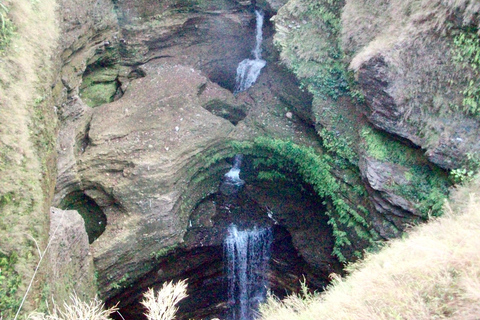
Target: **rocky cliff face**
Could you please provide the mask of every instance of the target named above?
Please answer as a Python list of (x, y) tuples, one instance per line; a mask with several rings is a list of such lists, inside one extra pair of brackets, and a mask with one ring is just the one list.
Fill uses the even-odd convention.
[[(297, 80), (275, 61), (276, 53), (271, 42), (272, 27), (266, 24), (264, 56), (270, 61), (253, 89), (236, 96), (232, 94), (237, 63), (249, 56), (254, 44), (255, 22), (251, 3), (219, 2), (188, 4), (171, 2), (161, 6), (118, 1), (115, 8), (119, 24), (108, 18), (103, 25), (92, 20), (93, 36), (74, 29), (69, 33), (76, 38), (65, 51), (66, 59), (61, 83), (66, 99), (60, 109), (62, 126), (58, 141), (59, 165), (55, 202), (60, 207), (79, 210), (85, 220), (90, 237), (101, 296), (114, 302), (121, 300), (124, 314), (139, 318), (141, 313), (136, 310), (141, 293), (147, 288), (175, 278), (189, 278), (192, 293), (184, 308), (185, 317), (218, 315), (226, 311), (225, 280), (222, 274), (222, 241), (229, 223), (237, 221), (227, 209), (235, 206), (217, 198), (219, 184), (231, 165), (227, 162), (236, 152), (230, 142), (252, 140), (257, 136), (268, 135), (318, 147), (309, 123), (309, 95), (299, 90)], [(302, 274), (307, 274), (311, 283), (318, 287), (325, 285), (328, 273), (339, 269), (338, 263), (332, 255), (332, 237), (323, 215), (324, 207), (315, 207), (315, 197), (299, 205), (307, 193), (295, 191), (293, 185), (283, 188), (291, 194), (289, 202), (275, 196), (271, 187), (261, 187), (252, 166), (249, 188), (258, 188), (241, 196), (241, 203), (249, 203), (253, 213), (242, 220), (269, 224), (266, 208), (271, 208), (282, 222), (276, 233), (276, 265), (271, 277), (275, 290), (282, 293), (285, 288), (295, 289)], [(93, 10), (92, 17), (111, 13), (107, 2)], [(321, 255), (315, 248), (317, 239), (322, 239)], [(104, 229), (97, 225), (107, 222)]]
[[(124, 314), (141, 318), (137, 299), (146, 288), (171, 279), (189, 278), (191, 298), (182, 305), (182, 318), (219, 316), (227, 309), (222, 272), (222, 240), (230, 223), (270, 225), (275, 231), (271, 283), (275, 292), (298, 289), (298, 279), (305, 273), (311, 286), (321, 288), (328, 280), (329, 272), (341, 272), (339, 260), (352, 260), (376, 240), (399, 236), (408, 225), (438, 214), (449, 184), (445, 169), (461, 168), (468, 154), (476, 154), (478, 118), (470, 112), (456, 111), (451, 105), (464, 103), (460, 90), (465, 84), (449, 49), (457, 30), (478, 24), (475, 4), (466, 2), (458, 8), (442, 4), (431, 4), (432, 15), (425, 16), (401, 3), (361, 3), (357, 1), (256, 1), (266, 14), (263, 52), (267, 65), (255, 85), (246, 92), (232, 95), (237, 64), (249, 56), (254, 44), (254, 4), (249, 1), (117, 1), (113, 4), (105, 0), (79, 4), (66, 0), (62, 8), (64, 37), (61, 44), (63, 66), (55, 88), (61, 125), (57, 146), (58, 174), (54, 204), (66, 209), (78, 209), (86, 222), (102, 297), (114, 303), (121, 299)], [(219, 185), (236, 151), (247, 153), (242, 174), (247, 186), (236, 198), (219, 195)], [(394, 12), (400, 7), (405, 17), (398, 22)], [(392, 35), (385, 26), (390, 26), (399, 32)], [(268, 21), (274, 15), (274, 26)]]
[[(470, 27), (476, 28), (479, 22), (475, 15), (478, 9), (478, 4), (467, 1), (453, 5), (435, 1), (425, 5), (422, 11), (409, 12), (408, 4), (384, 4), (386, 11), (379, 17), (373, 18), (367, 10), (355, 1), (346, 3), (343, 15), (344, 29), (343, 39), (347, 50), (352, 58), (350, 67), (356, 71), (359, 85), (366, 98), (366, 116), (373, 125), (392, 134), (406, 139), (424, 150), (429, 161), (445, 169), (457, 169), (466, 163), (468, 153), (474, 154), (478, 153), (478, 117), (465, 110), (464, 92), (466, 85), (465, 81), (471, 76), (471, 67), (462, 67), (453, 55), (459, 54), (455, 44), (455, 38)], [(377, 22), (375, 26), (369, 30), (365, 27), (365, 22), (373, 19)], [(381, 31), (381, 25), (387, 20), (391, 21), (385, 29)], [(383, 5), (375, 2), (374, 7), (378, 8)], [(389, 30), (395, 30), (392, 34)]]

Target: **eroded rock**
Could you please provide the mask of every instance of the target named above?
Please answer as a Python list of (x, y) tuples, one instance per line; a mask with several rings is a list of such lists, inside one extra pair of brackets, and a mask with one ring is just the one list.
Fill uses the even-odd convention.
[(364, 4), (356, 1), (347, 1), (343, 15), (343, 44), (352, 59), (349, 67), (356, 72), (361, 91), (365, 95), (366, 108), (365, 113), (369, 121), (376, 127), (406, 139), (425, 150), (425, 154), (431, 162), (445, 169), (455, 169), (466, 165), (467, 154), (477, 154), (480, 150), (480, 143), (477, 138), (480, 133), (480, 124), (477, 116), (472, 115), (464, 106), (464, 91), (470, 78), (475, 80), (474, 69), (460, 63), (456, 57), (455, 35), (465, 32), (467, 26), (478, 25), (478, 6), (466, 6), (454, 3), (442, 3), (430, 2), (420, 11), (413, 13), (392, 3), (385, 3), (368, 10), (364, 10)]
[(50, 211), (50, 235), (51, 239), (47, 256), (48, 262), (50, 267), (49, 272), (50, 293), (53, 297), (56, 304), (61, 305), (64, 301), (69, 303), (71, 294), (75, 293), (81, 299), (87, 301), (94, 298), (96, 294), (96, 288), (95, 273), (93, 261), (93, 256), (90, 252), (87, 235), (82, 217), (75, 210), (63, 210), (52, 207)]
[[(207, 159), (202, 156), (212, 148), (221, 151), (234, 127), (230, 122), (214, 115), (201, 106), (197, 91), (209, 81), (191, 68), (180, 66), (156, 64), (146, 66), (147, 76), (132, 82), (129, 89), (121, 100), (96, 108), (90, 124), (89, 143), (84, 152), (78, 156), (78, 171), (82, 181), (82, 190), (89, 195), (100, 205), (107, 216), (108, 224), (104, 233), (93, 245), (98, 273), (106, 277), (99, 279), (103, 294), (108, 297), (111, 291), (117, 289), (115, 285), (126, 274), (133, 279), (148, 270), (152, 254), (166, 247), (181, 243), (186, 227), (189, 212), (199, 199), (216, 190), (217, 184), (212, 185), (212, 180), (219, 176), (214, 171), (201, 182), (191, 185), (193, 179)], [(145, 268), (138, 268), (137, 264), (142, 264)]]
[(370, 199), (378, 213), (389, 223), (393, 224), (395, 228), (385, 228), (385, 222), (379, 223), (376, 221), (375, 227), (383, 237), (390, 238), (398, 236), (401, 233), (392, 234), (392, 230), (403, 231), (408, 223), (415, 219), (418, 219), (421, 215), (412, 201), (398, 194), (396, 187), (412, 183), (405, 177), (409, 169), (403, 166), (366, 157), (362, 157), (359, 163), (360, 171), (365, 182)]

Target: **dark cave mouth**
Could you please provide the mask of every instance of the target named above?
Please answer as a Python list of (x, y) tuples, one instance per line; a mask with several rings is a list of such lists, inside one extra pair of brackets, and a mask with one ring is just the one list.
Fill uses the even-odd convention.
[(90, 244), (98, 238), (105, 230), (107, 223), (107, 218), (103, 211), (93, 199), (86, 195), (81, 191), (75, 191), (66, 195), (60, 204), (60, 208), (64, 210), (76, 210), (82, 217), (84, 221), (86, 230)]
[[(120, 301), (120, 312), (126, 319), (145, 320), (144, 309), (140, 302), (143, 294), (149, 288), (159, 289), (164, 282), (188, 279), (188, 297), (180, 302), (176, 319), (200, 319), (227, 318), (231, 304), (228, 299), (228, 284), (225, 268), (225, 256), (223, 242), (232, 223), (243, 229), (258, 227), (271, 227), (273, 237), (269, 266), (267, 275), (271, 292), (280, 298), (301, 290), (301, 281), (305, 281), (309, 289), (320, 291), (329, 283), (329, 274), (340, 271), (341, 267), (336, 258), (331, 256), (333, 245), (333, 236), (325, 214), (325, 209), (320, 198), (308, 192), (308, 186), (299, 187), (290, 181), (272, 182), (257, 179), (258, 170), (254, 165), (254, 158), (247, 156), (242, 165), (242, 177), (246, 182), (245, 187), (236, 194), (227, 196), (220, 193), (215, 194), (202, 200), (192, 212), (182, 246), (170, 251), (167, 255), (152, 260), (153, 269), (108, 300), (106, 305), (113, 305)], [(309, 255), (317, 250), (320, 242), (323, 248), (318, 250), (320, 255), (325, 255), (312, 260)], [(275, 220), (267, 215), (273, 211)], [(296, 248), (306, 249), (303, 253)], [(317, 233), (318, 237), (308, 237)]]
[[(119, 311), (125, 319), (140, 320), (148, 319), (144, 316), (145, 308), (141, 305), (142, 295), (151, 286), (157, 290), (167, 281), (176, 281), (187, 279), (188, 286), (187, 291), (188, 297), (180, 302), (176, 318), (181, 320), (192, 319), (226, 319), (232, 304), (228, 300), (228, 280), (225, 273), (224, 248), (220, 246), (210, 246), (208, 247), (200, 247), (189, 250), (184, 248), (176, 250), (159, 260), (154, 269), (122, 292), (108, 300), (106, 305), (113, 305), (120, 301)], [(273, 225), (272, 229), (273, 239), (268, 273), (269, 289), (273, 294), (280, 298), (284, 297), (289, 293), (301, 291), (301, 281), (306, 281), (308, 287), (312, 290), (320, 290), (328, 284), (328, 274), (324, 272), (318, 272), (302, 258), (293, 245), (292, 239), (288, 231), (283, 226)], [(117, 315), (111, 315), (116, 319), (123, 319)], [(182, 275), (175, 274), (179, 270), (183, 271)]]

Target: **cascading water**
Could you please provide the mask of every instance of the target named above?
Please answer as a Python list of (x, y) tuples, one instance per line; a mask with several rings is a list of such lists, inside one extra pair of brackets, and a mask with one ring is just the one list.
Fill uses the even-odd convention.
[(231, 195), (236, 193), (242, 188), (245, 183), (245, 181), (239, 178), (241, 164), (243, 156), (239, 154), (235, 156), (232, 168), (224, 175), (224, 180), (220, 187), (220, 192), (225, 195)]
[(237, 68), (236, 81), (235, 89), (234, 94), (245, 91), (253, 85), (259, 76), (262, 69), (266, 64), (265, 60), (261, 59), (261, 46), (263, 38), (262, 30), (263, 26), (264, 16), (263, 12), (259, 10), (255, 10), (256, 20), (256, 43), (254, 48), (252, 52), (254, 59), (246, 59), (240, 62)]
[(263, 302), (266, 296), (268, 285), (267, 273), (270, 256), (270, 248), (272, 241), (272, 233), (270, 229), (253, 227), (255, 228), (239, 231), (235, 225), (229, 226), (229, 234), (224, 242), (224, 249), (226, 261), (226, 270), (228, 278), (228, 293), (229, 303), (231, 306), (229, 320), (250, 320), (254, 319), (254, 314), (258, 307), (259, 303)]

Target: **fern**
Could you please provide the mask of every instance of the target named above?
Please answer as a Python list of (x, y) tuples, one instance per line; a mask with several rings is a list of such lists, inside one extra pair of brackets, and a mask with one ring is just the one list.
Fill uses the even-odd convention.
[[(334, 248), (332, 253), (343, 263), (347, 260), (342, 252), (345, 248), (351, 245), (353, 240), (352, 235), (371, 243), (379, 236), (372, 229), (370, 225), (363, 216), (365, 210), (358, 210), (346, 203), (342, 196), (346, 187), (333, 175), (332, 158), (329, 154), (320, 154), (311, 147), (300, 146), (290, 141), (260, 137), (252, 143), (234, 144), (238, 152), (255, 156), (254, 162), (257, 167), (268, 166), (269, 172), (261, 171), (261, 177), (274, 179), (292, 176), (298, 176), (306, 183), (312, 186), (316, 194), (325, 199), (334, 207), (326, 212), (329, 217), (329, 221), (335, 240)], [(355, 233), (349, 234), (350, 230)]]

